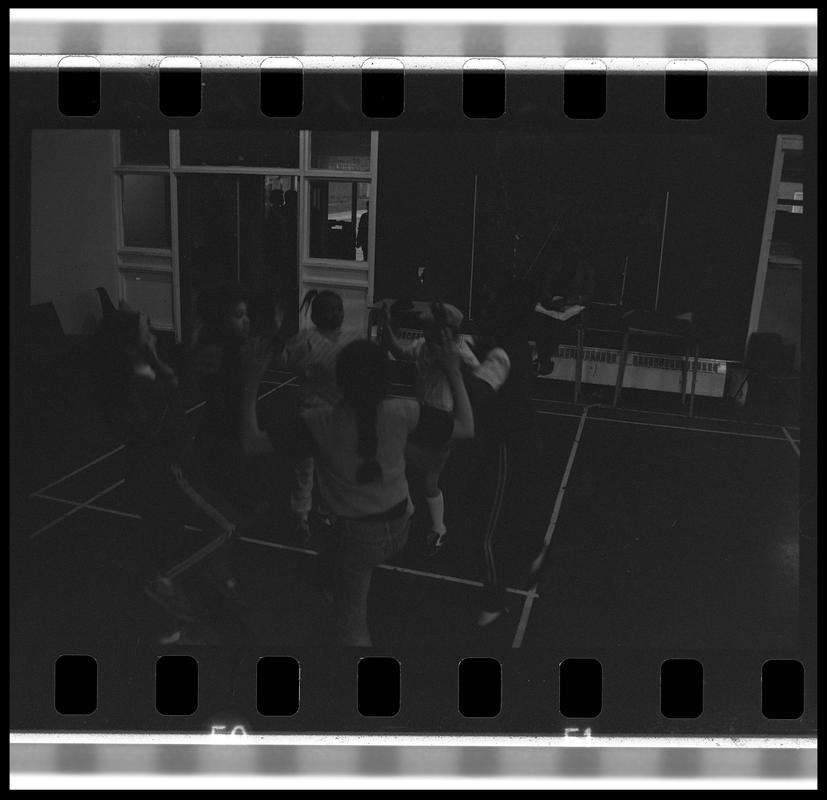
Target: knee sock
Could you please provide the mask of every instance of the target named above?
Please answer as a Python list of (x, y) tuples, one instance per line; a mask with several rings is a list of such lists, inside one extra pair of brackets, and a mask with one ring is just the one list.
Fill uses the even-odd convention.
[(446, 528), (444, 522), (444, 500), (442, 492), (433, 497), (426, 497), (427, 503), (431, 517), (432, 523), (432, 530), (437, 533), (441, 534), (446, 532)]

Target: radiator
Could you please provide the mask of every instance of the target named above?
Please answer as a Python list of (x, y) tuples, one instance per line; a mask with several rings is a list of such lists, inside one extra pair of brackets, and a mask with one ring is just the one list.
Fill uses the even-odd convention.
[[(623, 381), (623, 387), (677, 393), (681, 392), (681, 380), (683, 359), (678, 356), (651, 354), (629, 351)], [(581, 379), (583, 383), (615, 386), (617, 378), (620, 351), (615, 349), (584, 347)], [(727, 361), (700, 357), (696, 364), (695, 394), (699, 396), (723, 397), (727, 373)], [(574, 381), (576, 369), (576, 346), (561, 344), (554, 359), (555, 367), (550, 379)], [(691, 386), (691, 370), (687, 369), (687, 392)], [(688, 363), (691, 369), (691, 358)]]
[[(652, 354), (629, 351), (624, 376), (623, 387), (674, 393), (681, 392), (681, 376), (683, 359), (678, 356)], [(620, 350), (608, 348), (584, 347), (581, 383), (613, 386), (616, 382)], [(701, 357), (697, 360), (695, 390), (697, 396), (723, 397), (727, 374), (727, 361)], [(576, 345), (563, 344), (559, 346), (557, 354), (554, 358), (555, 367), (553, 373), (543, 378), (574, 382), (576, 369)], [(422, 335), (421, 330), (403, 329), (397, 333), (397, 338), (409, 341)], [(691, 372), (687, 370), (687, 392), (691, 386)], [(374, 339), (376, 332), (374, 328), (371, 332)]]

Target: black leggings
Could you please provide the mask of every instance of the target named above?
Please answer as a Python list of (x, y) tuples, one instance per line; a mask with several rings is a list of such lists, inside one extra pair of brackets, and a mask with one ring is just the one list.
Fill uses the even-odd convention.
[(506, 606), (508, 584), (521, 581), (531, 560), (539, 549), (544, 533), (540, 511), (543, 488), (542, 463), (543, 450), (539, 433), (533, 426), (526, 426), (525, 430), (510, 433), (484, 445), (480, 453), (474, 485), (474, 497), (485, 497), (488, 503), (483, 503), (478, 520), (483, 568), (483, 605), (486, 610), (494, 611)]

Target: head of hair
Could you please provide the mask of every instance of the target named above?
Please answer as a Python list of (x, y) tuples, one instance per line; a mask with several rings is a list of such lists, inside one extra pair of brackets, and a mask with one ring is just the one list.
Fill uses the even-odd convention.
[(330, 290), (319, 290), (311, 289), (305, 295), (300, 306), (300, 312), (310, 312), (311, 321), (321, 330), (336, 330), (340, 328), (343, 322), (343, 303), (340, 295)]
[(382, 470), (376, 459), (378, 440), (376, 428), (377, 407), (387, 395), (389, 384), (389, 370), (387, 354), (379, 345), (367, 340), (357, 340), (345, 346), (339, 354), (336, 366), (337, 382), (342, 392), (344, 402), (355, 412), (358, 436), (357, 452), (363, 461), (357, 472), (357, 479), (361, 484), (382, 480)]
[(199, 296), (196, 311), (204, 326), (219, 329), (226, 320), (228, 316), (239, 303), (247, 301), (247, 292), (240, 284), (233, 282), (224, 282), (204, 289)]
[(290, 209), (295, 209), (297, 206), (298, 198), (298, 194), (296, 190), (290, 189), (284, 192), (284, 205)]

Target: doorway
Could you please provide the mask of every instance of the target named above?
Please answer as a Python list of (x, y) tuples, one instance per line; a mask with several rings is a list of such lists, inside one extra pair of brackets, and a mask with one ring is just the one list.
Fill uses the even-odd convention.
[(238, 282), (249, 292), (248, 303), (252, 333), (259, 333), (271, 329), (276, 302), (281, 302), (290, 310), (298, 308), (298, 202), (297, 177), (263, 174), (185, 173), (178, 176), (179, 251), (181, 304), (184, 330), (190, 330), (195, 323), (198, 294), (207, 287), (226, 282)]

